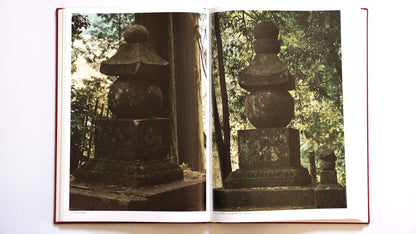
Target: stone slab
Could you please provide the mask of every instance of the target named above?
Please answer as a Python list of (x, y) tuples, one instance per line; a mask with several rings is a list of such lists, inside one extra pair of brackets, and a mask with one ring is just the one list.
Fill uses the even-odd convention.
[(300, 166), (298, 168), (278, 169), (249, 170), (239, 169), (229, 174), (226, 179), (224, 185), (225, 188), (248, 188), (265, 187), (288, 186), (303, 186), (311, 184), (311, 178), (308, 172), (308, 170)]
[(331, 208), (339, 208), (346, 207), (345, 190), (342, 186), (336, 187), (321, 187), (318, 185), (313, 185), (309, 186), (286, 186), (278, 187), (256, 188), (246, 189), (248, 188), (232, 189), (219, 188), (214, 190), (214, 210), (221, 211), (240, 211), (263, 210), (297, 209)]
[(341, 186), (338, 184), (321, 184), (316, 187), (315, 192), (315, 207), (318, 208), (345, 208), (347, 207), (347, 203), (346, 192), (345, 188)]
[(97, 158), (89, 161), (73, 172), (76, 181), (80, 182), (99, 183), (110, 185), (115, 185), (126, 186), (134, 188), (150, 185), (160, 184), (183, 179), (183, 173), (180, 167), (175, 162), (168, 159), (139, 162), (125, 161), (102, 159)]
[(184, 180), (152, 186), (148, 186), (137, 188), (132, 188), (120, 186), (115, 186), (90, 183), (72, 183), (70, 190), (70, 210), (102, 210), (125, 211), (200, 211), (205, 210), (205, 178), (202, 173), (194, 172), (187, 172)]

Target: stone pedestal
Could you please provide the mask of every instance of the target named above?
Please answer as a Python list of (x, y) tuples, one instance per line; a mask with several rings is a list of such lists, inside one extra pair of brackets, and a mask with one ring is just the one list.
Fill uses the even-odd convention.
[(346, 208), (346, 189), (339, 185), (322, 185), (312, 184), (314, 185), (302, 186), (281, 186), (273, 187), (243, 188), (236, 188), (232, 189), (226, 188), (214, 189), (214, 206), (216, 211), (242, 211), (265, 210), (298, 209), (332, 208)]
[(289, 128), (261, 128), (263, 129), (242, 130), (238, 131), (239, 159), (239, 169), (233, 172), (226, 178), (224, 187), (229, 188), (242, 188), (263, 187), (286, 186), (307, 185), (311, 182), (307, 169), (300, 166), (299, 135), (297, 130)]
[(95, 158), (85, 164), (74, 173), (74, 175), (77, 181), (121, 185), (123, 186), (136, 187), (159, 184), (183, 179), (183, 173), (179, 166), (168, 158), (170, 151), (170, 127), (168, 119), (158, 118), (156, 119), (107, 119), (97, 120), (96, 139), (96, 147)]

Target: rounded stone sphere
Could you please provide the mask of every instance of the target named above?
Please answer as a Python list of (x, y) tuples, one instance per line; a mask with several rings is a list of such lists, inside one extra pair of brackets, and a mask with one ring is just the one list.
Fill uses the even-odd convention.
[(143, 43), (147, 41), (148, 39), (149, 34), (148, 30), (142, 25), (134, 24), (127, 27), (124, 34), (124, 40), (129, 43), (140, 42), (138, 43)]
[(258, 128), (266, 128), (283, 127), (287, 126), (290, 122), (293, 116), (294, 110), (294, 101), (291, 95), (286, 91), (268, 90), (252, 91), (247, 97), (245, 101), (245, 108), (247, 117), (254, 126)]
[(162, 92), (159, 86), (150, 84), (132, 79), (127, 79), (119, 78), (114, 82), (110, 88), (108, 96), (108, 106), (114, 116), (118, 118), (129, 119), (142, 119), (160, 116), (161, 112), (163, 99)]

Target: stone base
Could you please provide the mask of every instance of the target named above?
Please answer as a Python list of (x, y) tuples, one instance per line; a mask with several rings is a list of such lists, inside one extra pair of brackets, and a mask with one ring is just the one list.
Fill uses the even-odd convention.
[(120, 186), (116, 186), (88, 183), (72, 183), (70, 191), (70, 210), (102, 210), (125, 211), (201, 211), (205, 210), (205, 177), (197, 172), (188, 172), (184, 180), (153, 186), (149, 186), (138, 188), (132, 188)]
[(98, 183), (131, 187), (136, 188), (149, 185), (153, 185), (170, 182), (183, 179), (183, 173), (180, 167), (174, 162), (168, 159), (160, 160), (156, 160), (141, 162), (124, 161), (104, 159), (93, 159), (76, 170), (73, 174), (77, 182)]
[(100, 119), (96, 120), (95, 158), (109, 159), (123, 161), (148, 161), (162, 159), (166, 159), (170, 153), (171, 149), (171, 138), (170, 123), (168, 119), (162, 118), (154, 118), (152, 119)]
[(345, 208), (346, 206), (346, 193), (345, 188), (338, 184), (319, 184), (315, 189), (315, 200), (316, 208)]
[(302, 186), (311, 184), (311, 179), (309, 175), (308, 170), (302, 167), (297, 168), (287, 169), (273, 169), (253, 170), (249, 170), (239, 169), (233, 172), (226, 178), (224, 186), (226, 188), (244, 188), (265, 187), (288, 186)]
[(235, 189), (226, 189), (222, 188), (214, 190), (214, 210), (221, 211), (228, 211), (232, 210), (239, 211), (262, 210), (298, 209), (329, 208), (346, 208), (346, 203), (345, 188), (338, 185), (319, 185), (315, 186), (293, 186), (273, 187), (253, 188), (249, 189), (245, 188)]
[(244, 188), (265, 187), (288, 186), (303, 186), (311, 184), (311, 178), (307, 169), (303, 168), (300, 164), (300, 157), (299, 134), (297, 130), (289, 128), (277, 127), (279, 128), (268, 128), (244, 130), (238, 130), (239, 169), (231, 173), (227, 177), (224, 183), (224, 188)]
[(323, 184), (337, 184), (337, 172), (335, 170), (329, 171), (325, 171), (325, 170), (320, 173), (320, 182)]

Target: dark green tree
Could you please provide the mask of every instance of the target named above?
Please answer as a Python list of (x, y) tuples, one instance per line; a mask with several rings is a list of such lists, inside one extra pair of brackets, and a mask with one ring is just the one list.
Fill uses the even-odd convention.
[(71, 73), (75, 72), (77, 68), (75, 63), (78, 57), (82, 52), (83, 51), (76, 47), (74, 47), (74, 44), (75, 40), (80, 40), (81, 38), (81, 33), (87, 29), (90, 25), (90, 23), (87, 15), (75, 14), (72, 15), (71, 28), (71, 38), (72, 42), (71, 59)]

